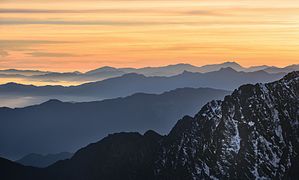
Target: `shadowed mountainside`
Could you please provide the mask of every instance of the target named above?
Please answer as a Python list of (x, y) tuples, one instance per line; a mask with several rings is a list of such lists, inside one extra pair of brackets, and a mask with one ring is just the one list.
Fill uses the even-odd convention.
[(134, 131), (143, 132), (150, 128), (160, 133), (167, 133), (178, 118), (186, 114), (194, 115), (201, 106), (214, 98), (221, 99), (230, 92), (226, 91), (207, 88), (201, 88), (197, 89), (189, 88), (183, 88), (167, 92), (159, 95), (139, 93), (128, 97), (91, 102), (79, 103), (73, 103), (63, 102), (56, 100), (51, 100), (39, 105), (13, 109), (7, 108), (0, 108), (0, 145), (0, 155), (7, 157), (19, 157), (34, 152), (42, 153), (42, 154), (67, 151), (73, 151), (104, 136), (109, 133), (123, 131)]

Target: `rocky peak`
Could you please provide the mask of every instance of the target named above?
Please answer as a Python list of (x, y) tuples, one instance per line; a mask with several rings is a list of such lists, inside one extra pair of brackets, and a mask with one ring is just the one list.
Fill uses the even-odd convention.
[(281, 79), (283, 80), (290, 81), (294, 81), (298, 80), (299, 76), (299, 71), (294, 71), (290, 73), (289, 73), (285, 76), (283, 76), (285, 77)]
[[(244, 179), (261, 178), (271, 179), (276, 178), (283, 178), (297, 165), (293, 161), (298, 158), (299, 136), (299, 103), (298, 99), (299, 85), (298, 72), (293, 72), (284, 77), (282, 80), (267, 84), (245, 85), (234, 91), (232, 95), (226, 96), (223, 102), (219, 101), (213, 101), (204, 106), (201, 110), (194, 118), (186, 117), (179, 121), (170, 134), (165, 140), (164, 146), (161, 152), (161, 158), (157, 162), (158, 165), (157, 174), (164, 178), (173, 177), (183, 178), (187, 176), (191, 179), (214, 178), (246, 178)], [(175, 131), (176, 136), (172, 135)]]

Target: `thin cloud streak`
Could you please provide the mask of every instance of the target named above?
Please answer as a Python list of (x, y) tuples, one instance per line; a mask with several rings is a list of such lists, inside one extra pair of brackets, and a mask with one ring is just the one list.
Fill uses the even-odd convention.
[(68, 44), (72, 44), (77, 42), (65, 41), (60, 41), (42, 40), (29, 40), (17, 39), (15, 40), (0, 40), (0, 56), (5, 57), (9, 55), (10, 54), (6, 51), (34, 51), (38, 50), (39, 46), (44, 45), (49, 45)]
[(4, 47), (8, 45), (22, 45), (39, 44), (49, 44), (66, 43), (71, 43), (68, 41), (59, 41), (43, 40), (24, 40), (18, 39), (20, 40), (0, 40), (0, 47)]
[(46, 45), (63, 44), (74, 43), (76, 42), (64, 41), (59, 41), (41, 40), (22, 40), (18, 39), (20, 40), (0, 40), (0, 50), (5, 51), (23, 51), (32, 50), (31, 47), (41, 45)]
[(259, 19), (248, 21), (250, 20), (244, 21), (206, 21), (200, 22), (202, 21), (165, 21), (129, 21), (112, 21), (114, 20), (108, 21), (76, 21), (54, 20), (38, 20), (16, 19), (7, 19), (5, 20), (1, 20), (0, 25), (55, 25), (79, 25), (86, 26), (91, 25), (114, 26), (130, 26), (135, 25), (133, 26), (155, 25), (198, 25), (202, 26), (213, 25), (227, 25), (225, 26), (243, 25), (247, 26), (254, 25), (279, 25), (277, 24), (284, 25), (293, 25), (297, 26), (298, 24), (297, 22), (293, 21), (279, 21), (263, 20), (259, 20)]
[(10, 54), (6, 51), (0, 49), (0, 57), (5, 57), (9, 55)]
[(67, 53), (60, 53), (44, 52), (32, 52), (30, 53), (26, 53), (26, 54), (31, 56), (34, 57), (74, 57), (78, 56), (78, 55)]
[(183, 14), (210, 15), (220, 15), (222, 14), (218, 14), (213, 11), (203, 10), (190, 10), (192, 11), (186, 10), (177, 10), (155, 9), (151, 8), (131, 9), (121, 9), (123, 8), (115, 9), (104, 9), (106, 8), (100, 9), (80, 9), (76, 10), (64, 9), (57, 10), (53, 9), (6, 9), (0, 8), (0, 14), (39, 14), (43, 13), (50, 14), (66, 14), (71, 13), (69, 14), (77, 13), (81, 14), (82, 13), (142, 13), (144, 14), (149, 13), (178, 14)]
[(133, 21), (90, 21), (73, 21), (55, 20), (2, 20), (0, 23), (0, 25), (41, 25), (39, 24), (48, 25), (122, 25), (127, 26), (134, 25), (138, 25), (157, 24), (165, 24), (165, 22), (151, 22)]

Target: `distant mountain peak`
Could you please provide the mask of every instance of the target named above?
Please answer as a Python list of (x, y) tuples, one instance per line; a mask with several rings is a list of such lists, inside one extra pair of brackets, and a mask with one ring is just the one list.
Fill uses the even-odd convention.
[(236, 62), (232, 61), (227, 61), (221, 64), (226, 65), (235, 65), (239, 66), (241, 65)]
[(186, 67), (196, 67), (194, 65), (186, 63), (177, 63), (179, 64), (174, 64), (166, 66), (165, 67), (177, 66)]
[(195, 72), (191, 72), (187, 70), (185, 70), (181, 73), (185, 75), (191, 74), (195, 74)]
[(297, 80), (299, 77), (299, 71), (294, 71), (290, 73), (289, 72), (286, 76), (285, 75), (283, 79), (286, 80), (290, 81), (291, 80)]
[(111, 72), (118, 71), (118, 69), (110, 66), (104, 66), (93, 70), (91, 70), (85, 73), (86, 74), (92, 74), (96, 73)]
[(230, 67), (224, 67), (220, 68), (219, 72), (237, 72), (234, 68)]
[(109, 66), (105, 66), (98, 68), (98, 70), (115, 70), (116, 68)]
[(142, 78), (147, 77), (145, 75), (136, 73), (129, 73), (122, 75), (122, 77), (131, 78)]
[(63, 102), (57, 99), (49, 99), (49, 100), (41, 104), (48, 104), (46, 105), (53, 104), (58, 104), (63, 103)]
[(12, 86), (18, 85), (22, 85), (21, 84), (14, 82), (9, 82), (3, 85), (7, 85)]
[(59, 152), (61, 153), (53, 154), (43, 154), (31, 153), (27, 155), (16, 161), (17, 162), (21, 164), (26, 166), (41, 167), (46, 167), (60, 160), (64, 160), (69, 158), (74, 154), (67, 152)]
[(145, 132), (144, 135), (145, 137), (154, 138), (158, 138), (156, 137), (160, 138), (162, 136), (156, 132), (152, 130), (149, 130)]

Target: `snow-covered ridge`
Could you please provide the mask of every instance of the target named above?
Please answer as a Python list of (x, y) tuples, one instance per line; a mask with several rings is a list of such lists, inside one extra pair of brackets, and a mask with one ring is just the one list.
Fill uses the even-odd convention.
[(230, 179), (282, 179), (292, 174), (299, 164), (294, 162), (299, 160), (299, 96), (299, 71), (288, 74), (280, 80), (272, 83), (251, 85), (243, 85), (232, 93), (232, 95), (225, 97), (224, 101), (213, 101), (205, 105), (194, 118), (188, 117), (182, 120), (183, 127), (177, 124), (168, 137), (163, 144), (163, 154), (157, 162), (159, 169), (158, 175), (172, 174), (178, 177), (190, 177), (186, 179), (221, 179), (225, 178)]

